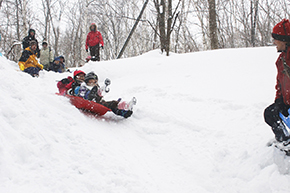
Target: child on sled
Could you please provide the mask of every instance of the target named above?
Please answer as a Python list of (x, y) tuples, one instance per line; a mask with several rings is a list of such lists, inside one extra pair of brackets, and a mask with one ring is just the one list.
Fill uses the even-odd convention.
[(118, 103), (119, 105), (120, 100), (106, 101), (103, 99), (102, 92), (103, 91), (98, 84), (98, 76), (93, 72), (89, 72), (85, 77), (85, 79), (83, 83), (81, 84), (78, 95), (79, 96), (85, 99), (90, 100), (103, 105), (104, 106), (110, 109), (111, 109), (114, 114), (119, 115), (125, 118), (127, 118), (131, 116), (133, 112), (132, 109), (133, 108), (127, 109), (122, 109), (118, 108)]
[(76, 70), (75, 72), (74, 70), (74, 74), (73, 78), (70, 76), (66, 77), (68, 78), (64, 78), (56, 84), (59, 90), (59, 93), (62, 95), (70, 94), (71, 95), (76, 95), (78, 94), (78, 90), (80, 85), (84, 80), (85, 76), (85, 73), (84, 72), (80, 70)]

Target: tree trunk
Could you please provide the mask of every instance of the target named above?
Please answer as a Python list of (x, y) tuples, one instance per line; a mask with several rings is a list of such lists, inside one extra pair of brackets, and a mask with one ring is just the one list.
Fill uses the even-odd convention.
[(170, 46), (171, 29), (172, 25), (172, 21), (173, 17), (172, 12), (172, 0), (168, 0), (168, 10), (167, 14), (168, 12), (167, 21), (167, 30), (165, 46), (166, 55), (169, 56)]
[(256, 31), (257, 16), (258, 12), (258, 0), (251, 0), (251, 43), (253, 47), (255, 47), (256, 39), (255, 37)]
[(208, 0), (209, 8), (209, 29), (210, 37), (211, 49), (218, 49), (218, 41), (217, 30), (216, 13), (216, 9), (215, 0)]

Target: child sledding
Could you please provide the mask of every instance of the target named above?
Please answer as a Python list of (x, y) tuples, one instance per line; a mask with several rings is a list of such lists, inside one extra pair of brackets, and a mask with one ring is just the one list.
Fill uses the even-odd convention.
[(109, 101), (105, 101), (103, 98), (103, 92), (109, 92), (108, 85), (110, 84), (110, 80), (106, 78), (105, 86), (101, 87), (98, 84), (98, 76), (93, 72), (86, 74), (82, 71), (78, 70), (74, 72), (74, 77), (65, 78), (58, 82), (57, 86), (59, 89), (59, 94), (64, 95), (70, 98), (71, 103), (78, 108), (95, 114), (102, 115), (111, 110), (115, 114), (127, 118), (131, 116), (133, 112), (132, 110), (134, 105), (136, 104), (136, 100), (135, 96), (130, 102), (121, 101), (121, 99)]

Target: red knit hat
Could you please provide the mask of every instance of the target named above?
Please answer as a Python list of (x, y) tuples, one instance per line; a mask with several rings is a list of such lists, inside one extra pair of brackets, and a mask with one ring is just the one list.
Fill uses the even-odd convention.
[(274, 39), (279, 40), (285, 42), (290, 42), (290, 23), (288, 19), (283, 19), (282, 21), (275, 25), (273, 29), (272, 36)]
[(75, 72), (74, 70), (74, 78), (77, 78), (75, 77), (81, 74), (87, 75), (82, 71), (80, 70), (76, 70)]

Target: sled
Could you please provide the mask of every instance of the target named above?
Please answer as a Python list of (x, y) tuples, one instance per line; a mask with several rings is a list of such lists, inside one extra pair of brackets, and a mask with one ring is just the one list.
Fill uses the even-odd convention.
[(89, 112), (96, 115), (101, 116), (105, 114), (109, 111), (111, 111), (112, 110), (100, 104), (93, 101), (90, 101), (77, 96), (66, 95), (62, 95), (58, 93), (55, 94), (59, 95), (64, 96), (70, 99), (70, 103), (73, 105), (77, 108), (86, 112)]

